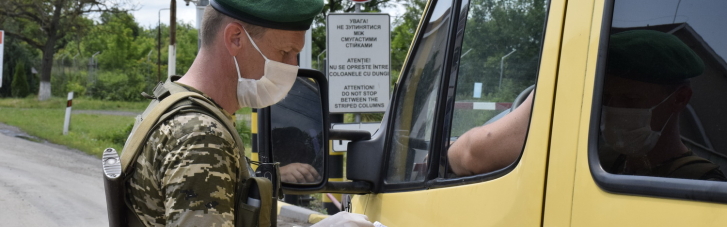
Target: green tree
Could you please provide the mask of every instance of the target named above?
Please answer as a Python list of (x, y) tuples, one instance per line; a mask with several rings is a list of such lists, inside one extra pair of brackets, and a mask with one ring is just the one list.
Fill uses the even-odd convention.
[(53, 64), (53, 56), (59, 49), (63, 49), (73, 37), (81, 34), (89, 25), (89, 20), (82, 16), (88, 13), (104, 12), (110, 9), (119, 9), (124, 4), (109, 0), (85, 0), (81, 1), (63, 0), (2, 0), (0, 4), (0, 23), (8, 36), (16, 37), (42, 52), (41, 65), (41, 79), (38, 100), (44, 100), (50, 97), (51, 93), (50, 83), (51, 79), (51, 71)]
[[(518, 93), (535, 82), (537, 72), (546, 13), (545, 0), (472, 0), (467, 19), (462, 47), (462, 54), (459, 67), (458, 84), (471, 84), (482, 81), (486, 99), (492, 101), (512, 101)], [(462, 98), (472, 97), (472, 87), (466, 86), (457, 86), (457, 95)]]
[(91, 55), (96, 52), (102, 52), (98, 57), (99, 67), (106, 69), (121, 69), (131, 67), (142, 54), (138, 50), (138, 45), (135, 41), (139, 34), (139, 27), (133, 16), (129, 13), (124, 11), (116, 11), (114, 12), (104, 12), (101, 17), (101, 22), (92, 28), (92, 32), (84, 40), (90, 43), (97, 42), (97, 46), (89, 47), (87, 55)]
[(185, 23), (180, 21), (177, 25), (176, 38), (177, 51), (176, 60), (176, 74), (183, 75), (188, 70), (195, 58), (197, 54), (198, 48), (197, 44), (198, 36), (198, 30), (193, 27), (190, 23)]
[[(90, 56), (96, 53), (101, 53), (96, 56), (99, 68), (94, 75), (85, 74), (69, 78), (64, 86), (59, 80), (54, 86), (59, 85), (67, 90), (86, 91), (86, 95), (97, 99), (135, 101), (142, 100), (141, 92), (148, 92), (158, 83), (156, 59), (157, 55), (157, 32), (160, 28), (162, 32), (161, 59), (161, 80), (166, 78), (169, 32), (168, 26), (164, 25), (160, 27), (140, 27), (130, 13), (121, 11), (103, 13), (101, 19), (90, 29), (87, 35), (77, 41), (73, 41), (68, 45), (72, 47), (62, 50), (58, 53), (68, 56), (74, 56), (77, 52), (84, 56)], [(188, 70), (197, 54), (197, 31), (190, 23), (178, 22), (177, 31), (177, 58), (176, 70), (177, 74), (183, 74)], [(87, 83), (87, 78), (95, 78), (92, 83)]]
[(427, 0), (406, 0), (406, 2), (402, 3), (406, 9), (404, 14), (394, 20), (394, 28), (391, 34), (391, 68), (397, 70), (401, 69), (417, 29)]
[(26, 97), (29, 93), (28, 77), (26, 72), (24, 63), (22, 62), (21, 62), (17, 64), (15, 68), (16, 68), (11, 87), (13, 97)]
[(0, 97), (6, 97), (11, 96), (11, 85), (15, 73), (16, 67), (20, 62), (24, 62), (26, 67), (34, 67), (32, 63), (38, 61), (37, 52), (35, 49), (22, 42), (19, 42), (16, 38), (7, 36), (4, 42), (5, 49), (4, 52), (5, 56), (3, 59), (2, 86), (0, 89)]
[[(355, 11), (355, 5), (352, 1), (346, 0), (328, 0), (322, 11), (314, 20), (312, 27), (312, 40), (313, 38), (311, 49), (312, 55), (312, 59), (317, 59), (318, 55), (322, 53), (326, 48), (326, 16), (330, 13), (349, 13)], [(389, 6), (393, 0), (371, 0), (370, 2), (362, 3), (361, 12), (380, 12), (382, 8)], [(324, 57), (328, 55), (320, 55)]]

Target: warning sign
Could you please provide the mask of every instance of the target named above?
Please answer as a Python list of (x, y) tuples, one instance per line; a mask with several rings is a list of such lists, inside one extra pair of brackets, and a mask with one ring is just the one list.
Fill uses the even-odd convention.
[(326, 71), (329, 82), (329, 109), (331, 113), (380, 112), (385, 111), (389, 101), (390, 65), (390, 19), (388, 14), (351, 13), (347, 14), (329, 14), (327, 24), (328, 65)]

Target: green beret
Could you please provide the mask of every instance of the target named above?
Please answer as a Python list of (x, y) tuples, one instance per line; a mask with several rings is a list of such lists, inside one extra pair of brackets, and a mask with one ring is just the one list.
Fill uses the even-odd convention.
[(293, 30), (297, 31), (309, 29), (315, 16), (320, 13), (324, 5), (323, 0), (211, 0), (210, 4), (213, 8), (222, 13), (235, 19), (251, 24), (269, 28), (285, 30)]
[(651, 30), (632, 30), (611, 35), (608, 48), (608, 53), (607, 72), (612, 75), (644, 82), (658, 84), (675, 84), (696, 76), (701, 75), (704, 70), (704, 63), (698, 55), (678, 38), (673, 35)]

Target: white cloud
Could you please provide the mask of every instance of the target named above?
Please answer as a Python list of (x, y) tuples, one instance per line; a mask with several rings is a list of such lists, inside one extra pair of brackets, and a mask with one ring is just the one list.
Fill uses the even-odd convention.
[[(159, 21), (159, 15), (161, 15), (161, 23), (169, 25), (170, 15), (170, 10), (166, 10), (158, 11), (161, 9), (170, 7), (170, 1), (163, 1), (157, 0), (155, 1), (151, 1), (137, 2), (139, 10), (131, 12), (140, 26), (147, 27), (156, 27)], [(196, 6), (192, 3), (188, 6), (186, 6), (184, 1), (177, 1), (176, 4), (177, 12), (176, 16), (178, 21), (182, 21), (191, 25), (196, 28)]]
[[(155, 0), (153, 1), (137, 2), (137, 4), (140, 9), (136, 11), (131, 12), (139, 24), (144, 27), (156, 27), (159, 20), (159, 15), (161, 15), (161, 24), (169, 24), (170, 10), (162, 10), (160, 14), (159, 10), (161, 9), (170, 7), (170, 1)], [(185, 23), (192, 24), (193, 27), (197, 28), (196, 19), (196, 6), (192, 3), (188, 6), (186, 6), (184, 1), (176, 1), (177, 9), (177, 20)], [(392, 22), (394, 21), (396, 17), (401, 16), (405, 10), (404, 6), (397, 2), (393, 2), (391, 7), (381, 9), (383, 13), (390, 13)]]

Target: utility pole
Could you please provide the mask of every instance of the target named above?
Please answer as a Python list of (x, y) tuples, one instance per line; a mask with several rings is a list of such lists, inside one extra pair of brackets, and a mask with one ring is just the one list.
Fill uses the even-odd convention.
[(504, 59), (506, 58), (515, 52), (516, 50), (514, 47), (512, 51), (501, 58), (500, 71), (500, 78), (498, 88), (499, 89), (501, 88), (502, 78), (503, 78), (504, 66)]
[(176, 17), (176, 0), (171, 0), (170, 9), (170, 41), (168, 59), (168, 77), (176, 74)]
[(158, 28), (157, 26), (158, 34), (158, 43), (157, 47), (158, 51), (157, 66), (158, 66), (157, 75), (158, 82), (162, 81), (161, 80), (161, 66), (160, 62), (161, 54), (161, 28), (160, 17), (161, 19), (160, 12), (163, 10), (167, 10), (170, 8), (163, 8), (158, 11)]
[(196, 22), (198, 31), (198, 52), (202, 45), (202, 23), (204, 11), (206, 6), (209, 5), (209, 0), (185, 0), (186, 4), (188, 7), (190, 2), (195, 4), (196, 6)]

